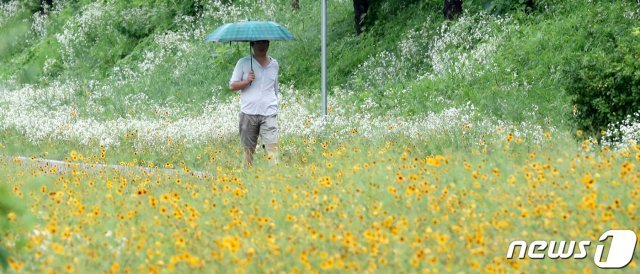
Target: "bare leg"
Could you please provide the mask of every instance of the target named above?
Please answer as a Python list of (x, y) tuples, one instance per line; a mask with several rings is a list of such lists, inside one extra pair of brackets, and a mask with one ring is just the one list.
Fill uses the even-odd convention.
[(245, 155), (245, 159), (248, 166), (252, 166), (253, 164), (253, 155), (255, 152), (255, 148), (244, 148)]

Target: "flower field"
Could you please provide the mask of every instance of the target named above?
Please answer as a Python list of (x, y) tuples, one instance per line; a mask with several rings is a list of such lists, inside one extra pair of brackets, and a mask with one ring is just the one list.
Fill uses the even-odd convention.
[[(498, 0), (466, 1), (463, 14), (454, 20), (444, 19), (442, 1), (372, 0), (362, 34), (354, 34), (353, 0), (328, 0), (328, 116), (320, 116), (320, 6), (317, 0), (301, 0), (294, 9), (290, 0), (172, 0), (100, 1), (78, 0), (34, 1), (0, 1), (0, 273), (586, 273), (602, 272), (593, 258), (611, 253), (613, 238), (599, 239), (608, 230), (630, 230), (640, 236), (640, 114), (637, 110), (640, 5), (636, 1), (536, 0), (534, 10), (520, 10), (523, 1)], [(279, 22), (294, 34), (296, 41), (274, 41), (268, 53), (280, 63), (277, 165), (259, 147), (253, 168), (245, 166), (238, 136), (239, 94), (228, 91), (228, 81), (236, 61), (248, 54), (246, 44), (204, 43), (205, 36), (220, 25), (249, 19)], [(513, 241), (530, 243), (527, 256), (507, 258)], [(640, 251), (637, 247), (630, 264), (616, 272), (638, 273)], [(579, 247), (552, 248), (550, 243), (574, 243), (590, 241), (583, 253)], [(550, 247), (536, 249), (532, 242), (545, 241)], [(505, 6), (501, 13), (485, 9)], [(544, 252), (545, 259), (531, 259)]]
[[(383, 272), (455, 272), (460, 271), (501, 272), (596, 271), (591, 252), (586, 260), (538, 260), (505, 258), (509, 243), (515, 240), (589, 240), (595, 243), (602, 232), (611, 229), (629, 229), (639, 233), (640, 167), (640, 145), (619, 152), (600, 149), (585, 141), (581, 146), (552, 142), (530, 145), (505, 132), (504, 140), (462, 151), (445, 150), (437, 154), (431, 152), (427, 142), (399, 136), (378, 141), (367, 139), (356, 133), (341, 140), (296, 138), (286, 138), (285, 145), (300, 148), (282, 154), (278, 166), (269, 166), (264, 155), (253, 169), (225, 166), (220, 159), (238, 158), (239, 149), (234, 149), (235, 142), (205, 149), (197, 157), (208, 158), (209, 168), (205, 174), (196, 174), (183, 163), (164, 163), (174, 171), (156, 168), (152, 171), (80, 168), (79, 163), (90, 163), (101, 155), (82, 155), (73, 151), (66, 169), (35, 165), (29, 160), (2, 159), (0, 168), (15, 196), (27, 205), (24, 214), (8, 214), (9, 223), (30, 222), (30, 229), (11, 231), (1, 244), (16, 254), (10, 258), (10, 268), (17, 272), (39, 273), (56, 272), (96, 273), (235, 272), (316, 272), (334, 271)], [(638, 254), (625, 271), (637, 271)]]

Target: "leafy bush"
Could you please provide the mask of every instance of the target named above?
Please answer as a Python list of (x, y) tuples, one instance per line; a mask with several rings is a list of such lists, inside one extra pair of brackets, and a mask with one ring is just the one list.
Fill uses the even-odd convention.
[(606, 129), (610, 124), (620, 122), (637, 111), (640, 103), (640, 35), (632, 33), (633, 28), (622, 29), (621, 33), (616, 32), (614, 28), (607, 28), (601, 24), (588, 31), (591, 43), (587, 46), (595, 47), (592, 51), (583, 55), (569, 75), (571, 80), (567, 91), (572, 95), (575, 106), (575, 116), (578, 128), (597, 134), (601, 131)]

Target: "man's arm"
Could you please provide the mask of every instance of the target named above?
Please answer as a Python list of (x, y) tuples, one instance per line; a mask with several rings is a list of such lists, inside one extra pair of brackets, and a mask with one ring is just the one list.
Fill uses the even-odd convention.
[(229, 86), (231, 90), (235, 91), (242, 90), (251, 84), (251, 83), (255, 78), (254, 72), (252, 71), (251, 70), (248, 74), (248, 75), (247, 79), (239, 81), (232, 81)]
[(250, 70), (248, 74), (246, 79), (243, 79), (245, 70), (244, 69), (243, 58), (237, 62), (235, 67), (231, 78), (229, 84), (229, 88), (234, 91), (242, 90), (251, 84), (255, 77), (253, 70)]

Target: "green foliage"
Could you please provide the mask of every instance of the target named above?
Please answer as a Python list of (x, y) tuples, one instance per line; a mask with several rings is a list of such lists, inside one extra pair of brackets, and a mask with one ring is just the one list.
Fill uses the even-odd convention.
[[(56, 12), (51, 12), (43, 19), (46, 23), (40, 31), (48, 35), (42, 39), (26, 29), (22, 29), (22, 34), (11, 43), (11, 48), (0, 57), (6, 62), (0, 68), (7, 72), (0, 74), (0, 79), (6, 79), (13, 71), (25, 71), (17, 76), (21, 82), (46, 84), (45, 77), (50, 81), (59, 77), (74, 78), (105, 78), (116, 64), (133, 52), (136, 47), (152, 34), (177, 28), (173, 19), (182, 16), (198, 16), (203, 10), (199, 0), (188, 1), (156, 0), (154, 1), (120, 1), (112, 3), (85, 1), (74, 1), (54, 2)], [(39, 1), (25, 1), (11, 22), (30, 23), (40, 17), (36, 15), (39, 8)]]
[[(461, 56), (450, 60), (467, 60), (483, 47), (493, 44), (497, 46), (496, 50), (483, 58), (481, 63), (467, 68), (473, 73), (469, 76), (458, 73), (446, 76), (414, 81), (409, 76), (385, 79), (390, 84), (380, 87), (380, 93), (367, 90), (364, 95), (382, 102), (384, 97), (399, 98), (400, 103), (388, 104), (387, 109), (402, 104), (402, 114), (411, 115), (426, 111), (442, 109), (442, 105), (471, 103), (487, 114), (506, 120), (574, 128), (577, 123), (581, 127), (592, 123), (587, 116), (579, 116), (577, 121), (572, 119), (572, 100), (576, 95), (576, 91), (581, 90), (573, 81), (580, 81), (579, 71), (599, 74), (598, 70), (616, 70), (616, 83), (626, 82), (614, 88), (625, 89), (628, 94), (616, 99), (619, 104), (624, 104), (629, 108), (615, 117), (622, 118), (630, 113), (635, 102), (631, 93), (636, 82), (632, 72), (637, 70), (637, 36), (631, 35), (633, 28), (633, 18), (625, 18), (634, 14), (634, 5), (622, 2), (584, 4), (544, 1), (545, 7), (540, 0), (540, 8), (544, 7), (546, 11), (531, 15), (516, 13), (509, 15), (509, 21), (504, 23), (477, 21), (469, 26), (475, 26), (481, 23), (480, 27), (461, 28), (464, 21), (451, 22), (454, 40), (441, 51), (441, 56)], [(436, 20), (425, 26), (433, 32), (423, 34), (424, 43), (418, 44), (424, 53), (435, 48), (430, 39), (441, 42), (446, 36), (439, 36), (437, 28), (442, 24)], [(395, 71), (401, 71), (406, 68), (428, 72), (432, 70), (433, 60), (422, 64), (410, 63), (395, 67)], [(601, 61), (591, 65), (600, 69), (590, 69), (580, 63), (585, 59)], [(512, 30), (500, 40), (499, 33), (506, 33), (510, 25)], [(457, 61), (444, 66), (449, 68), (456, 67)], [(408, 89), (408, 93), (400, 94), (393, 92)], [(583, 104), (590, 103), (592, 98), (584, 98)], [(477, 73), (489, 68), (492, 73)], [(609, 119), (600, 126), (618, 120)], [(592, 115), (596, 113), (590, 110), (582, 113)], [(471, 37), (465, 42), (461, 42), (465, 37)], [(587, 76), (589, 82), (595, 78)], [(403, 58), (390, 58), (397, 61)], [(432, 11), (435, 17), (438, 11)], [(615, 52), (610, 50), (619, 47)], [(612, 59), (614, 66), (609, 65)]]
[(522, 10), (525, 8), (527, 0), (465, 0), (463, 3), (465, 9), (469, 9), (473, 10), (478, 8), (483, 9), (488, 12), (495, 14), (503, 14), (511, 11), (518, 10)]
[[(5, 233), (9, 232), (12, 227), (8, 219), (8, 214), (16, 214), (17, 209), (16, 206), (17, 202), (13, 196), (7, 189), (4, 184), (0, 184), (0, 238), (4, 237)], [(0, 246), (0, 264), (5, 270), (8, 266), (8, 258), (9, 252), (3, 248), (5, 247)]]
[[(573, 101), (575, 116), (576, 127), (597, 135), (609, 128), (614, 124), (624, 120), (637, 112), (640, 101), (640, 37), (633, 34), (633, 27), (640, 26), (637, 13), (616, 13), (613, 9), (597, 7), (593, 11), (593, 15), (584, 22), (583, 29), (584, 44), (582, 54), (578, 56), (566, 76), (570, 80), (567, 89)], [(618, 8), (624, 10), (625, 6), (621, 4)]]
[(619, 122), (636, 113), (640, 104), (640, 37), (633, 34), (630, 27), (621, 33), (614, 32), (610, 29), (596, 28), (589, 30), (590, 42), (599, 46), (590, 50), (589, 54), (582, 55), (575, 68), (570, 74), (572, 80), (568, 89), (573, 98), (576, 109), (576, 121), (579, 128), (596, 133), (607, 129), (608, 125)]
[(442, 13), (442, 0), (369, 0), (369, 10), (364, 19), (365, 25), (371, 27), (377, 24), (383, 24), (386, 26), (390, 26), (389, 22), (397, 20), (400, 18), (405, 19), (409, 19), (428, 10), (438, 10)]
[[(9, 229), (9, 224), (7, 215), (13, 211), (15, 207), (15, 201), (4, 184), (0, 184), (0, 238), (4, 236)], [(25, 24), (19, 24), (16, 26), (10, 26), (0, 29), (2, 35), (0, 35), (0, 58), (1, 58), (8, 54), (15, 43), (17, 37), (24, 33), (26, 28)], [(8, 268), (8, 258), (9, 252), (0, 245), (0, 264), (4, 270)], [(0, 159), (1, 162), (4, 159)]]

